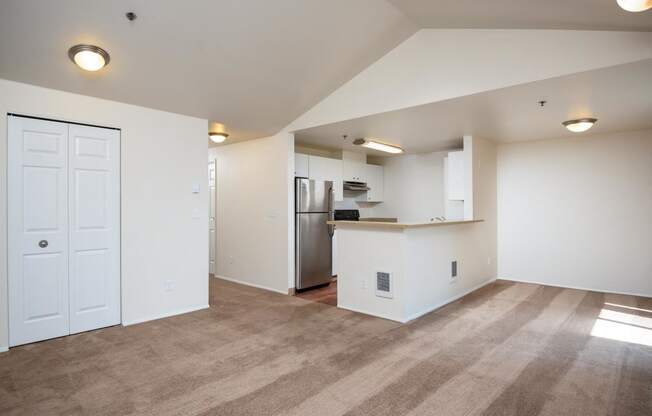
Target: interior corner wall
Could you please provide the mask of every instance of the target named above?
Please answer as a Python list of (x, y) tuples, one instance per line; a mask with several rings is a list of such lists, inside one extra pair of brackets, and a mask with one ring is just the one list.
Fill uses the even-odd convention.
[(473, 218), (484, 220), (473, 227), (475, 234), (474, 240), (476, 245), (475, 250), (482, 255), (477, 258), (480, 263), (476, 264), (477, 269), (490, 274), (494, 279), (498, 276), (497, 269), (498, 260), (497, 243), (498, 215), (497, 200), (497, 146), (493, 141), (478, 137), (473, 137), (471, 142), (473, 163)]
[(290, 234), (293, 224), (290, 220), (290, 184), (289, 175), (293, 174), (293, 135), (285, 133), (280, 133), (271, 137), (247, 141), (211, 148), (216, 160), (216, 276), (225, 279), (286, 294), (288, 293), (289, 275), (293, 273), (290, 252), (291, 243)]
[[(0, 350), (8, 346), (7, 205), (7, 112), (73, 122), (121, 128), (121, 259), (122, 323), (129, 324), (208, 307), (208, 253), (207, 234), (208, 210), (206, 153), (207, 149), (206, 120), (4, 80), (0, 79), (0, 187)], [(192, 184), (200, 184), (200, 194), (192, 194)]]
[(652, 297), (652, 130), (645, 131), (592, 135), (581, 135), (560, 139), (504, 144), (498, 147), (498, 246), (499, 262), (498, 275), (502, 278), (575, 288), (640, 295)]

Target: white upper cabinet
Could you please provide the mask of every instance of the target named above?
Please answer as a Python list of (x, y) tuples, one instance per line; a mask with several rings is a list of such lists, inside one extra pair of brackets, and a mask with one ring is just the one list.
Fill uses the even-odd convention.
[(360, 161), (335, 159), (295, 153), (295, 177), (304, 177), (315, 180), (333, 182), (334, 198), (335, 201), (344, 201), (343, 181), (362, 182), (366, 182), (370, 190), (355, 198), (357, 201), (378, 202), (383, 201), (384, 193), (384, 188), (383, 166), (369, 165)]
[(447, 178), (447, 191), (449, 200), (465, 200), (465, 194), (464, 190), (465, 184), (465, 160), (464, 151), (448, 152), (447, 170), (446, 174)]
[(370, 188), (366, 194), (366, 202), (382, 202), (384, 197), (384, 170), (382, 166), (374, 165), (365, 165), (366, 174), (365, 174), (367, 186)]
[(309, 178), (314, 180), (325, 181), (333, 181), (334, 199), (336, 201), (343, 201), (343, 195), (342, 164), (342, 160), (313, 156), (309, 156)]
[(309, 169), (309, 156), (304, 154), (295, 153), (295, 165), (294, 170), (295, 168), (294, 175), (296, 177), (303, 177), (308, 178), (310, 170)]
[(366, 168), (367, 166), (366, 164), (361, 162), (350, 160), (343, 160), (343, 181), (360, 182), (366, 182), (367, 180), (366, 174), (367, 174)]

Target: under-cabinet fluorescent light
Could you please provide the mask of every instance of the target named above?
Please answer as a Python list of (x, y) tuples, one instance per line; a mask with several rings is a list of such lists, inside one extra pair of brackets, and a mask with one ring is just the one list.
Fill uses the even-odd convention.
[(398, 154), (403, 153), (403, 149), (397, 146), (387, 144), (372, 140), (366, 139), (356, 139), (354, 142), (355, 145), (360, 145), (364, 147), (380, 151), (394, 154)]

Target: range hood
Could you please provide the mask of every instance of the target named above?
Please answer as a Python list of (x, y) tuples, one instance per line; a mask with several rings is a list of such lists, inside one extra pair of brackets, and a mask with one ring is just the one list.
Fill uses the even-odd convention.
[(343, 184), (343, 189), (345, 190), (352, 191), (365, 192), (371, 189), (363, 182), (346, 181)]

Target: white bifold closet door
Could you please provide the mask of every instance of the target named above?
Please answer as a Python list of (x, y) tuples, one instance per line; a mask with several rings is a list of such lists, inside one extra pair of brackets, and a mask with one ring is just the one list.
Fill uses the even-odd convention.
[(120, 132), (117, 130), (20, 117), (10, 116), (8, 122), (8, 147), (9, 285), (10, 345), (14, 346), (113, 325), (120, 323)]

